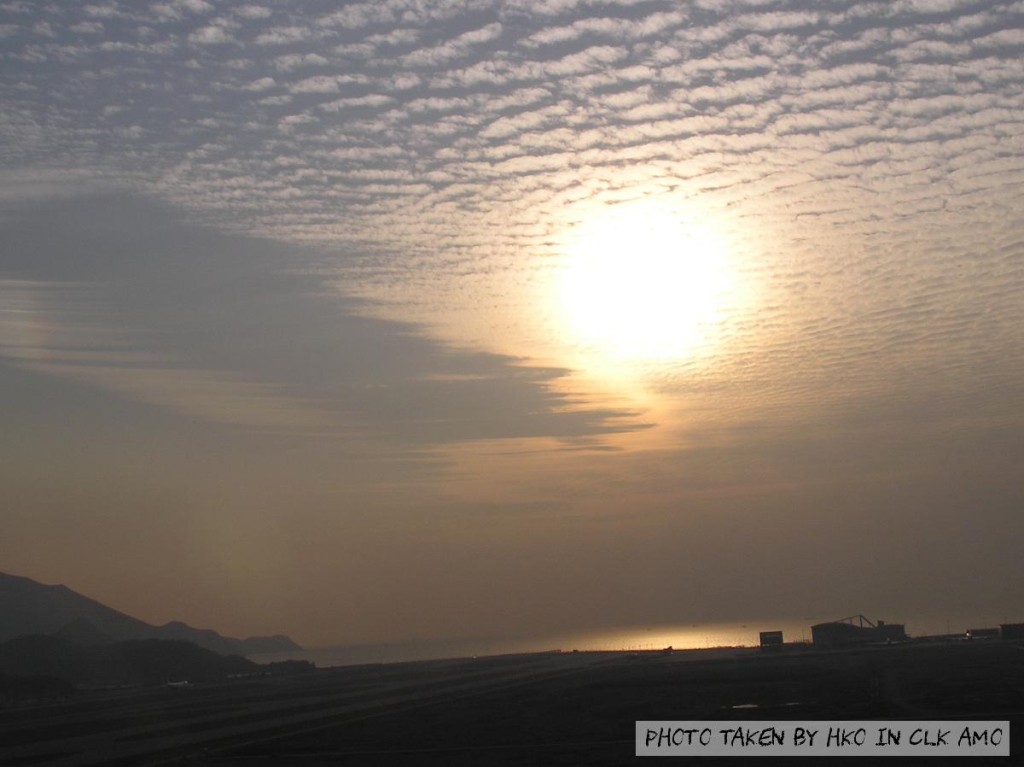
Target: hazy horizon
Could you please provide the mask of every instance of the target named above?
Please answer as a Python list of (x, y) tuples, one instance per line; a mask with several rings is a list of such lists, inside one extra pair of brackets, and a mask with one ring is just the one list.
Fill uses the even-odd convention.
[(711, 624), (856, 614), (904, 623), (943, 616), (961, 630), (980, 619), (1023, 621), (1024, 454), (1024, 2), (963, 0), (841, 1), (824, 8), (803, 0), (511, 0), (243, 3), (184, 0), (71, 3), (0, 1), (0, 396), (1, 570), (70, 588), (153, 624), (179, 620), (234, 636), (286, 633), (308, 647), (478, 636), (555, 636), (619, 626)]

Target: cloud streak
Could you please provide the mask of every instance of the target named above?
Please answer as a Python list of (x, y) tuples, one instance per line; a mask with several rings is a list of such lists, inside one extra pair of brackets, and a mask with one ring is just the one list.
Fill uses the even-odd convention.
[[(459, 441), (537, 437), (577, 440), (643, 428), (633, 412), (583, 403), (555, 390), (568, 370), (531, 366), (503, 355), (450, 351), (416, 334), (412, 326), (363, 317), (365, 304), (326, 291), (318, 278), (281, 272), (267, 266), (283, 259), (279, 248), (257, 240), (219, 235), (186, 225), (163, 207), (115, 196), (72, 200), (24, 209), (3, 231), (18, 255), (5, 261), (6, 275), (0, 282), (3, 312), (0, 360), (34, 372), (54, 375), (122, 394), (199, 419), (262, 431), (424, 447)], [(62, 220), (60, 235), (46, 234), (44, 221)]]

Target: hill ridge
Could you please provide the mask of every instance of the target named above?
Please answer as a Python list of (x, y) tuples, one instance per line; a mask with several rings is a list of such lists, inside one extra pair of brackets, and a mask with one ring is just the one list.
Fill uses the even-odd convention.
[(43, 584), (29, 578), (0, 572), (0, 643), (19, 636), (37, 634), (85, 638), (89, 644), (102, 643), (104, 638), (114, 641), (153, 639), (183, 640), (224, 655), (248, 655), (257, 653), (300, 650), (300, 646), (284, 634), (240, 639), (223, 636), (212, 629), (195, 628), (181, 621), (173, 620), (159, 626), (152, 625), (75, 591), (62, 584)]

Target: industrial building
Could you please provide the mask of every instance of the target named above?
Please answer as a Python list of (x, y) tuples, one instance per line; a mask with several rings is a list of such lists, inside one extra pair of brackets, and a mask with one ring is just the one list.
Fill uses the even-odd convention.
[(904, 624), (888, 624), (883, 621), (873, 622), (862, 615), (856, 615), (834, 621), (818, 624), (811, 627), (813, 645), (817, 648), (833, 648), (882, 643), (888, 643), (907, 640)]
[(784, 643), (782, 631), (763, 631), (759, 633), (760, 645), (761, 649), (772, 648), (778, 648), (782, 647)]
[(1024, 623), (1017, 623), (1013, 624), (1000, 624), (1000, 635), (1003, 641), (1020, 641), (1024, 640)]

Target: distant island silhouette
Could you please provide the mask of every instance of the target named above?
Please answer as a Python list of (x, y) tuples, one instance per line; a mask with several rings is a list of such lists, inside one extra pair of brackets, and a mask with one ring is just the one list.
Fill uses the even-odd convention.
[(155, 626), (101, 604), (62, 585), (44, 585), (29, 578), (0, 573), (0, 642), (26, 635), (40, 635), (57, 636), (84, 645), (98, 645), (129, 640), (157, 639), (186, 641), (222, 655), (239, 655), (302, 650), (298, 644), (285, 635), (278, 635), (240, 639), (222, 636), (214, 630), (194, 628), (178, 621), (172, 621), (160, 626)]

